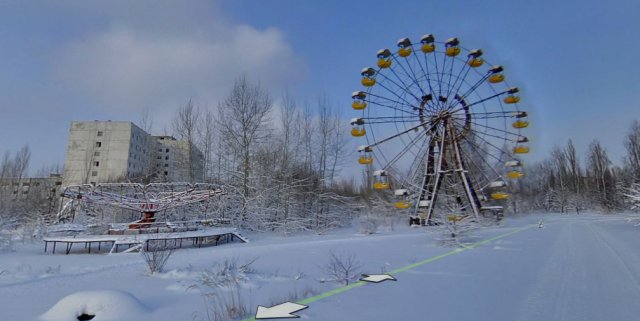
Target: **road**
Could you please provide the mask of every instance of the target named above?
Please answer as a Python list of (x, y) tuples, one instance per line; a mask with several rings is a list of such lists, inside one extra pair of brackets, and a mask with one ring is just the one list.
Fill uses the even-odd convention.
[[(529, 228), (468, 250), (461, 251), (394, 275), (398, 281), (366, 285), (311, 303), (310, 308), (299, 313), (304, 319), (319, 320), (490, 320), (494, 321), (607, 320), (640, 320), (640, 228), (619, 216), (587, 215), (544, 215), (544, 228)], [(496, 235), (477, 235), (475, 239), (467, 239), (469, 245)], [(528, 224), (536, 223), (537, 217), (528, 219)], [(500, 233), (511, 231), (507, 226)]]

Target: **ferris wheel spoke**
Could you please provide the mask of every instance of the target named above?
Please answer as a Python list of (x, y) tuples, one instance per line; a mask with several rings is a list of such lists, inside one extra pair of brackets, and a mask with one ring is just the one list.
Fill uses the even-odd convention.
[[(381, 83), (383, 82), (379, 82), (377, 85), (390, 93), (406, 103), (406, 105), (412, 106), (415, 105), (409, 102), (404, 98), (397, 93), (386, 86)], [(400, 90), (403, 91), (409, 95), (414, 97), (418, 101), (420, 100), (412, 93), (407, 90), (406, 88), (399, 87)], [(389, 78), (383, 75), (384, 79), (389, 79)], [(395, 84), (392, 80), (391, 82)]]
[(407, 117), (409, 116), (388, 116), (386, 117), (366, 117), (362, 118), (366, 124), (370, 124), (393, 123), (410, 123), (408, 122), (414, 123), (420, 120), (420, 116)]
[(386, 170), (390, 168), (410, 150), (414, 147), (417, 142), (425, 138), (426, 136), (421, 135), (417, 135), (417, 136), (410, 140), (408, 144), (406, 144), (404, 148), (381, 169)]
[[(430, 122), (428, 121), (419, 124), (408, 129), (388, 137), (369, 145), (368, 147), (372, 147), (377, 146), (394, 139), (411, 132), (416, 130), (423, 126), (428, 124)], [(426, 131), (430, 131), (437, 126), (437, 122), (435, 120), (433, 125)]]
[[(382, 73), (377, 74), (383, 77), (387, 80), (392, 83), (399, 88), (403, 89), (406, 92), (412, 96), (417, 99), (417, 97), (412, 93), (405, 89), (410, 87), (410, 86), (406, 84), (402, 78), (394, 69), (395, 68), (388, 68), (398, 81), (402, 83), (402, 86), (401, 86), (393, 80), (388, 77)], [(395, 61), (398, 61), (395, 57), (396, 56), (392, 56)], [(405, 68), (401, 65), (400, 66), (401, 68)], [(399, 62), (397, 63), (400, 64)]]
[(417, 121), (415, 120), (378, 120), (376, 121), (371, 121), (366, 123), (369, 124), (385, 124), (402, 123), (414, 123)]
[(465, 138), (465, 142), (468, 143), (472, 150), (477, 154), (484, 164), (488, 166), (494, 173), (497, 177), (501, 177), (501, 175), (497, 169), (496, 170), (495, 165), (491, 165), (487, 160), (487, 157), (492, 159), (496, 161), (496, 165), (502, 162), (502, 160), (488, 151), (483, 152), (483, 148), (476, 143), (469, 139)]
[(441, 96), (442, 94), (442, 89), (443, 77), (442, 73), (439, 69), (438, 62), (436, 55), (432, 55), (433, 57), (434, 65), (435, 69), (435, 73), (438, 86), (438, 95)]
[[(422, 87), (419, 83), (417, 77), (412, 68), (408, 58), (403, 59), (405, 62), (410, 71), (410, 74), (404, 66), (395, 55), (394, 54), (393, 58), (404, 72), (421, 91), (422, 95), (426, 94)], [(396, 75), (400, 80), (400, 77), (396, 74), (394, 70), (392, 70)], [(412, 51), (414, 51), (413, 46), (412, 44)]]
[[(497, 177), (501, 177), (501, 174), (492, 166), (486, 160), (486, 155), (482, 155), (479, 151), (477, 146), (473, 143), (467, 140), (464, 140), (479, 157), (480, 161), (486, 165), (496, 176)], [(481, 167), (478, 167), (478, 165), (474, 163), (477, 167), (479, 172), (486, 178), (488, 182), (489, 182), (493, 181), (487, 175), (485, 171), (483, 171)], [(473, 157), (469, 157), (465, 158), (473, 161)], [(464, 151), (462, 152), (466, 154), (466, 151), (462, 150)]]
[[(472, 120), (473, 121), (471, 121), (473, 125), (483, 127), (486, 129), (492, 130), (498, 132), (516, 137), (520, 137), (521, 135), (515, 132), (513, 132), (506, 130), (498, 128), (484, 124), (479, 123)], [(503, 136), (500, 137), (504, 138), (502, 139), (509, 140)]]
[(397, 111), (414, 116), (419, 116), (417, 113), (409, 111), (405, 109), (400, 108), (393, 106), (380, 103), (375, 101), (367, 100), (365, 100), (369, 103), (373, 105), (390, 109)]
[(395, 120), (393, 119), (402, 120), (413, 119), (414, 121), (420, 118), (419, 117), (418, 115), (412, 117), (410, 116), (389, 116), (369, 117), (363, 117), (362, 119), (366, 121), (367, 120), (385, 120), (383, 119)]
[[(397, 97), (402, 100), (400, 101), (396, 100), (383, 96), (372, 93), (368, 93), (368, 96), (373, 97), (393, 103), (404, 106), (407, 105), (413, 108), (415, 107), (415, 106), (407, 101), (403, 98), (401, 97)], [(368, 99), (364, 99), (365, 101), (375, 103), (377, 102), (367, 98)]]
[(418, 60), (417, 62), (421, 69), (423, 74), (425, 77), (429, 90), (433, 95), (434, 91), (433, 87), (431, 83), (431, 74), (430, 74), (428, 65), (427, 60), (427, 54), (423, 52), (424, 64), (424, 68), (423, 65), (420, 61), (420, 59), (416, 59)]
[(461, 101), (463, 101), (477, 89), (489, 76), (489, 74), (485, 74), (485, 75), (467, 90), (463, 95), (459, 95), (460, 100), (456, 99), (456, 102), (449, 107), (449, 110), (451, 110), (457, 106), (460, 102)]
[[(483, 137), (480, 137), (480, 136), (475, 133), (477, 132), (470, 131), (471, 135), (476, 138), (482, 141), (489, 146), (493, 147), (500, 155), (501, 157), (505, 155), (509, 155), (504, 149), (496, 146), (492, 143), (487, 140)], [(494, 158), (499, 162), (502, 162), (501, 158), (496, 156), (491, 153), (487, 154), (490, 155)]]
[(485, 116), (495, 116), (493, 115), (499, 116), (501, 115), (505, 117), (510, 115), (514, 113), (516, 111), (493, 111), (489, 112), (475, 112), (469, 113), (474, 116), (480, 116), (478, 117)]
[(454, 113), (466, 108), (469, 108), (475, 105), (477, 105), (488, 101), (494, 99), (499, 98), (500, 96), (505, 94), (509, 92), (510, 91), (506, 90), (505, 91), (498, 93), (495, 94), (485, 98), (481, 98), (480, 100), (472, 102), (472, 103), (463, 104), (463, 106), (457, 109), (453, 109), (462, 101), (464, 101), (465, 97), (461, 96), (457, 97), (460, 99), (456, 99), (456, 102), (449, 107), (449, 112)]
[(455, 59), (456, 58), (452, 57), (449, 59), (446, 58), (447, 57), (449, 56), (445, 55), (444, 54), (445, 58), (445, 63), (448, 59), (449, 60), (451, 61), (449, 70), (447, 74), (448, 76), (448, 78), (446, 90), (446, 94), (444, 97), (448, 98), (451, 91), (451, 87), (452, 87), (451, 81), (453, 80), (453, 70), (455, 63)]
[[(503, 118), (504, 119), (513, 117), (514, 111), (498, 111), (496, 112), (468, 112), (472, 119), (476, 120), (493, 119)], [(467, 115), (461, 114), (452, 114), (452, 117), (458, 119), (465, 119)]]
[[(464, 83), (467, 76), (471, 68), (468, 64), (470, 59), (469, 55), (463, 66), (459, 71), (452, 86), (451, 90), (447, 93), (447, 97), (448, 97), (453, 93), (457, 93), (462, 85)], [(461, 77), (461, 76), (464, 71), (464, 76)], [(457, 89), (456, 87), (457, 84)]]

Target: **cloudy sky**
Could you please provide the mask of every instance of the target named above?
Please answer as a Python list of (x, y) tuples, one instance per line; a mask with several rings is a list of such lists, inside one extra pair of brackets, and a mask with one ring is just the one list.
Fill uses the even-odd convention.
[(63, 163), (69, 122), (73, 120), (127, 120), (139, 122), (144, 110), (150, 110), (155, 121), (154, 131), (160, 134), (173, 111), (191, 98), (199, 104), (215, 107), (239, 75), (244, 74), (259, 82), (277, 98), (286, 89), (300, 100), (313, 100), (323, 92), (344, 109), (345, 120), (356, 116), (350, 109), (350, 93), (359, 88), (359, 69), (375, 63), (375, 53), (379, 48), (392, 47), (401, 36), (416, 39), (427, 32), (441, 39), (457, 36), (465, 47), (482, 47), (489, 62), (504, 64), (512, 85), (520, 86), (526, 107), (532, 115), (535, 158), (542, 158), (554, 144), (563, 144), (571, 137), (582, 151), (594, 137), (606, 145), (612, 159), (618, 164), (624, 152), (622, 140), (633, 119), (640, 119), (640, 105), (637, 98), (640, 86), (640, 2), (632, 0), (532, 1), (365, 1), (293, 0), (155, 1), (0, 1), (0, 152), (15, 151), (27, 143), (32, 149), (32, 170), (53, 163)]

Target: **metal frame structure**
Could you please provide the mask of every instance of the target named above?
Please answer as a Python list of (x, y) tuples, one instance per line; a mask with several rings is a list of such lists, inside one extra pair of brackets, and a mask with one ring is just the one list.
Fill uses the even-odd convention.
[(351, 121), (353, 137), (364, 137), (366, 144), (358, 148), (360, 155), (358, 162), (371, 168), (374, 164), (379, 166), (374, 175), (373, 188), (381, 190), (394, 188), (398, 200), (394, 203), (398, 209), (410, 211), (414, 217), (419, 216), (428, 225), (435, 219), (442, 221), (458, 221), (462, 217), (480, 218), (485, 210), (495, 210), (497, 204), (509, 197), (506, 188), (506, 181), (522, 177), (521, 162), (517, 156), (529, 152), (528, 138), (521, 133), (521, 129), (528, 127), (527, 113), (519, 109), (519, 89), (506, 84), (503, 66), (490, 66), (484, 59), (482, 49), (466, 50), (457, 38), (451, 38), (443, 42), (436, 41), (433, 35), (429, 34), (422, 37), (418, 43), (407, 38), (399, 39), (397, 50), (381, 49), (377, 54), (377, 68), (367, 67), (361, 71), (363, 90), (354, 92), (352, 108), (363, 113)]
[[(104, 205), (140, 212), (147, 221), (142, 223), (153, 222), (155, 213), (178, 207), (200, 202), (225, 194), (224, 190), (219, 185), (202, 183), (191, 184), (187, 183), (153, 183), (146, 185), (135, 183), (104, 183), (95, 185), (86, 184), (69, 186), (64, 189), (62, 196), (71, 200), (69, 204), (78, 201), (88, 203)], [(58, 216), (62, 215), (63, 210)]]

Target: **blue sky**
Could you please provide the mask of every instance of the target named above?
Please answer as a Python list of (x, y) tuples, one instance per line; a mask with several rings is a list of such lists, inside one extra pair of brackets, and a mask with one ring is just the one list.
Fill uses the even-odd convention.
[(640, 90), (640, 3), (636, 1), (371, 1), (230, 0), (226, 1), (26, 1), (0, 2), (0, 151), (14, 151), (29, 143), (33, 154), (32, 169), (55, 162), (63, 163), (69, 122), (73, 120), (113, 119), (139, 121), (144, 109), (151, 109), (155, 116), (154, 132), (160, 134), (173, 109), (191, 98), (204, 105), (214, 106), (225, 95), (234, 79), (243, 72), (258, 80), (277, 97), (286, 88), (298, 98), (313, 101), (321, 93), (328, 94), (334, 103), (342, 108), (345, 119), (356, 116), (349, 108), (351, 92), (359, 88), (359, 69), (375, 63), (375, 53), (379, 48), (390, 47), (401, 37), (416, 39), (427, 32), (440, 39), (457, 36), (467, 48), (483, 47), (487, 61), (504, 65), (511, 84), (522, 88), (523, 106), (531, 112), (534, 159), (542, 158), (554, 144), (563, 144), (572, 137), (579, 150), (584, 150), (592, 138), (599, 138), (617, 164), (624, 153), (622, 141), (633, 119), (640, 119), (640, 109), (636, 95)]

